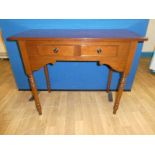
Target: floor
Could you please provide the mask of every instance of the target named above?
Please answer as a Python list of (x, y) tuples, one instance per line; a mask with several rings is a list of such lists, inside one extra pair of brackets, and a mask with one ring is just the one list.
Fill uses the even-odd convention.
[(77, 91), (71, 92), (63, 91), (57, 92), (57, 91), (49, 93), (45, 91), (40, 93), (40, 99), (42, 104), (43, 114), (42, 116), (39, 116), (36, 110), (33, 102), (29, 102), (28, 99), (32, 94), (28, 91), (19, 91), (17, 90), (9, 62), (9, 61), (0, 60), (0, 129), (0, 134), (155, 134), (155, 75), (151, 74), (148, 69), (150, 59), (142, 58), (140, 62), (133, 87), (132, 92), (124, 92), (121, 100), (121, 104), (116, 116), (112, 114), (112, 110), (113, 104), (108, 102), (107, 95), (105, 92), (97, 92)]

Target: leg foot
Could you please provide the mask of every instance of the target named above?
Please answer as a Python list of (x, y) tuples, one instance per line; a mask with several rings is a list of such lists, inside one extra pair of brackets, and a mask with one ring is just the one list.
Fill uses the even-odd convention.
[(117, 107), (113, 107), (113, 114), (117, 114), (116, 113), (118, 109), (118, 105)]
[(32, 95), (29, 99), (30, 102), (34, 100), (34, 96)]
[[(34, 96), (32, 95), (29, 99), (30, 103), (32, 101), (34, 101)], [(38, 96), (40, 92), (38, 90)]]
[(111, 90), (108, 94), (108, 98), (109, 102), (113, 102), (113, 96)]

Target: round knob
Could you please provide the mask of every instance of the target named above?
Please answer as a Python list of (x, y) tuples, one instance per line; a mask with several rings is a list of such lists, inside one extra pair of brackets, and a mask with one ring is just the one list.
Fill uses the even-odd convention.
[(98, 48), (97, 51), (98, 54), (102, 53), (102, 49), (100, 48)]
[(60, 48), (54, 48), (53, 51), (54, 53), (58, 53), (59, 49)]

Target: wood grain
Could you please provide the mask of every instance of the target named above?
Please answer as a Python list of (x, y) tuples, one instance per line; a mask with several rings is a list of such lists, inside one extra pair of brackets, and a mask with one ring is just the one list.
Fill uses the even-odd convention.
[(125, 92), (121, 99), (122, 103), (119, 109), (119, 113), (116, 115), (112, 115), (112, 104), (109, 104), (106, 92), (95, 92), (79, 91), (81, 92), (54, 91), (50, 93), (43, 91), (40, 94), (40, 100), (43, 104), (43, 109), (44, 115), (38, 116), (35, 108), (31, 101), (30, 103), (28, 99), (31, 95), (31, 91), (18, 91), (14, 80), (9, 61), (0, 61), (0, 130), (0, 134), (17, 134), (15, 135), (23, 134), (34, 135), (47, 134), (78, 134), (76, 135), (87, 134), (95, 135), (102, 134), (136, 134), (149, 135), (155, 134), (155, 75), (151, 74), (148, 69), (149, 67), (150, 59), (141, 59), (137, 72), (133, 86), (132, 92)]
[(54, 40), (63, 39), (63, 40), (70, 39), (70, 41), (75, 39), (82, 38), (88, 39), (88, 40), (92, 39), (101, 40), (99, 39), (106, 40), (138, 40), (143, 41), (148, 39), (142, 37), (136, 33), (125, 29), (31, 29), (33, 30), (28, 30), (24, 32), (19, 33), (9, 38), (9, 40), (50, 40), (50, 39)]
[(50, 80), (48, 70), (48, 66), (46, 64), (44, 67), (44, 71), (46, 79), (46, 81), (48, 92), (51, 92)]
[(108, 81), (107, 86), (107, 90), (106, 90), (108, 94), (110, 91), (110, 89), (112, 77), (113, 70), (110, 68), (109, 69)]
[(119, 106), (121, 97), (124, 89), (126, 77), (125, 72), (124, 74), (123, 72), (121, 77), (120, 82), (116, 96), (116, 97), (113, 109), (113, 114), (116, 114), (117, 111)]
[(31, 75), (28, 75), (29, 81), (30, 81), (30, 85), (32, 90), (32, 95), (33, 95), (36, 107), (40, 115), (42, 114), (42, 110), (38, 95), (38, 93), (35, 82), (33, 75), (29, 74)]

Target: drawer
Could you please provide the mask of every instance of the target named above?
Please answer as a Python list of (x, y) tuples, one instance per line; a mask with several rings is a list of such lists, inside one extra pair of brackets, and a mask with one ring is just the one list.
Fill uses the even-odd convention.
[(95, 56), (110, 57), (115, 57), (117, 55), (118, 49), (118, 45), (98, 45), (90, 46), (92, 45), (87, 45), (85, 46), (81, 46), (81, 55), (84, 56)]
[(48, 56), (52, 56), (50, 55), (55, 56), (74, 56), (74, 46), (64, 46), (58, 45), (60, 46), (52, 45), (43, 45), (39, 46), (38, 44), (37, 49), (39, 55)]

